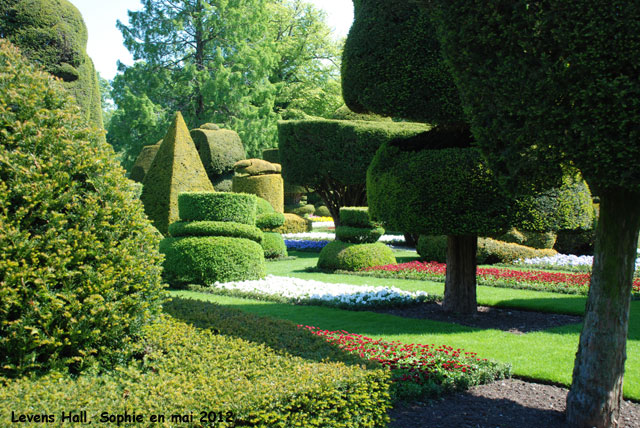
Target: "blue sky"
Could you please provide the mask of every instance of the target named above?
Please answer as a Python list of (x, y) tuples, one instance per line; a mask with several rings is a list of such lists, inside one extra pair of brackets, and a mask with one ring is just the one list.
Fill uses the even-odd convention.
[[(121, 34), (115, 26), (117, 20), (128, 22), (127, 10), (138, 10), (142, 7), (140, 0), (68, 0), (79, 9), (89, 30), (88, 52), (101, 76), (111, 80), (116, 73), (118, 60), (128, 65), (132, 64), (133, 60), (127, 49), (123, 46)], [(346, 36), (353, 19), (353, 6), (351, 0), (307, 0), (317, 7), (326, 11), (328, 24), (334, 31), (336, 37)]]

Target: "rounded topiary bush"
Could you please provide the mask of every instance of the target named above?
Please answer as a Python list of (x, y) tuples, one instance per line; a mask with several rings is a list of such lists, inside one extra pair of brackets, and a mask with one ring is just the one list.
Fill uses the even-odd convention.
[(312, 230), (312, 221), (291, 213), (284, 213), (285, 223), (281, 226), (272, 231), (280, 233), (301, 233), (308, 232)]
[(191, 130), (190, 134), (194, 142), (199, 153), (208, 176), (213, 181), (225, 174), (233, 172), (233, 165), (238, 161), (245, 158), (245, 152), (244, 147), (238, 134), (232, 130), (222, 129), (211, 129), (213, 124), (205, 124), (199, 128)]
[(317, 266), (322, 269), (328, 269), (333, 270), (337, 269), (354, 271), (369, 267), (382, 265), (395, 264), (396, 260), (391, 249), (382, 243), (362, 244), (355, 244), (338, 241), (334, 241), (326, 245), (320, 253)]
[(257, 227), (240, 223), (230, 222), (204, 221), (184, 222), (173, 222), (169, 227), (169, 233), (172, 237), (195, 236), (222, 236), (244, 238), (260, 243), (263, 238), (263, 232)]
[(256, 226), (262, 230), (269, 230), (277, 228), (285, 224), (285, 219), (284, 214), (275, 212), (271, 213), (263, 214), (258, 216), (256, 220)]
[(381, 227), (373, 227), (369, 228), (365, 227), (339, 226), (335, 229), (336, 239), (344, 242), (355, 243), (374, 243), (384, 234), (385, 230)]
[(165, 238), (160, 245), (160, 250), (165, 256), (164, 266), (167, 280), (177, 286), (190, 283), (205, 285), (209, 285), (217, 281), (222, 282), (256, 279), (263, 278), (266, 274), (263, 250), (260, 244), (248, 239), (217, 236), (209, 236), (205, 237), (189, 237)]
[(256, 213), (256, 195), (219, 192), (214, 193), (210, 192), (185, 192), (178, 195), (178, 206), (180, 219), (184, 221), (213, 221), (236, 222), (251, 225), (255, 225)]
[(271, 232), (265, 232), (262, 242), (262, 246), (264, 253), (265, 258), (275, 258), (286, 257), (288, 256), (286, 245), (283, 238), (279, 233)]
[(268, 201), (277, 212), (284, 212), (284, 186), (281, 174), (265, 174), (261, 175), (246, 176), (238, 175), (233, 176), (232, 188), (234, 192), (254, 194)]
[(373, 227), (374, 225), (370, 220), (368, 211), (368, 207), (341, 207), (339, 212), (340, 220), (341, 224), (354, 227), (359, 227), (364, 228)]
[(147, 219), (133, 186), (118, 163), (111, 147), (101, 141), (101, 132), (88, 128), (74, 103), (51, 76), (34, 68), (6, 41), (0, 40), (0, 215), (0, 374), (10, 376), (68, 368), (75, 373), (94, 363), (107, 367), (129, 358), (131, 344), (136, 341), (141, 328), (157, 313), (164, 298), (157, 234)]
[(442, 263), (446, 263), (447, 245), (447, 236), (443, 235), (420, 235), (415, 249), (423, 261), (434, 261)]
[(316, 207), (315, 215), (317, 216), (324, 217), (331, 217), (331, 214), (328, 208), (324, 205), (320, 205)]

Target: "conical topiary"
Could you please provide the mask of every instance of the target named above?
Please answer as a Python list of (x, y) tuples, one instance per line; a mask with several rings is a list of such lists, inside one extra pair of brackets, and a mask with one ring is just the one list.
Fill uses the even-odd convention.
[(169, 224), (179, 219), (178, 210), (178, 194), (184, 192), (195, 192), (199, 191), (210, 192), (214, 191), (181, 113), (177, 112), (170, 128), (163, 140), (151, 166), (148, 171), (143, 182), (143, 189), (141, 197), (147, 214), (161, 233), (167, 234)]

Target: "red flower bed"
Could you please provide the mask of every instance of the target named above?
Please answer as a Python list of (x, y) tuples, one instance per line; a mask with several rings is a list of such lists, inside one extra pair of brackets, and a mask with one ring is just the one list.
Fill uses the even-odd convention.
[(341, 349), (365, 359), (378, 362), (381, 366), (392, 371), (392, 379), (396, 396), (419, 395), (439, 395), (444, 391), (462, 389), (475, 384), (484, 383), (509, 376), (510, 366), (496, 364), (485, 359), (479, 359), (474, 352), (467, 352), (444, 345), (442, 346), (415, 344), (404, 344), (400, 342), (387, 342), (380, 339), (376, 340), (362, 335), (349, 333), (345, 331), (330, 331), (311, 326), (298, 325), (299, 328), (303, 328), (335, 345)]
[[(548, 289), (550, 291), (580, 292), (587, 293), (590, 281), (590, 273), (569, 273), (538, 271), (529, 271), (500, 268), (477, 268), (477, 275), (478, 283), (484, 285), (511, 285), (521, 288)], [(380, 272), (397, 273), (402, 277), (414, 277), (418, 279), (436, 279), (443, 280), (446, 273), (446, 264), (435, 262), (424, 262), (414, 261), (408, 263), (371, 267), (364, 270), (366, 272)], [(633, 293), (640, 293), (640, 279), (633, 279)]]

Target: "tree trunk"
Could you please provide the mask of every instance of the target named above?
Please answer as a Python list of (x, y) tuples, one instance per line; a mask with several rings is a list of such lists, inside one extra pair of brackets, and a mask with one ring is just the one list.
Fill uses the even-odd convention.
[(617, 188), (603, 191), (600, 200), (600, 216), (597, 225), (593, 267), (583, 327), (574, 366), (572, 386), (567, 398), (567, 423), (573, 427), (618, 427), (621, 401), (631, 292), (637, 249), (638, 234), (640, 226), (640, 195)]
[(446, 274), (443, 307), (444, 311), (466, 314), (474, 314), (477, 310), (476, 292), (477, 248), (477, 236), (469, 235), (462, 236), (447, 236), (447, 247)]

